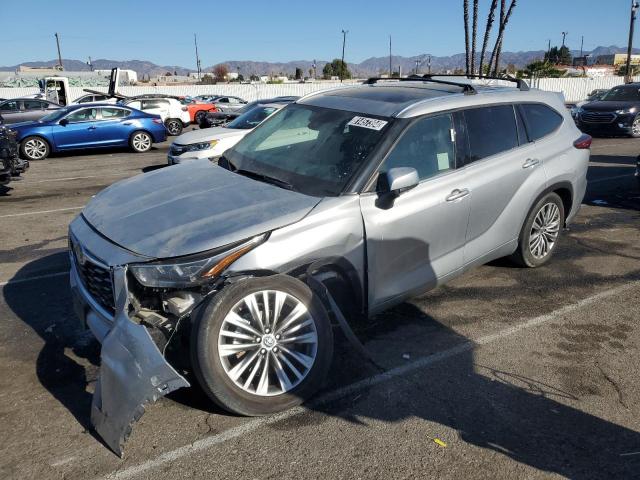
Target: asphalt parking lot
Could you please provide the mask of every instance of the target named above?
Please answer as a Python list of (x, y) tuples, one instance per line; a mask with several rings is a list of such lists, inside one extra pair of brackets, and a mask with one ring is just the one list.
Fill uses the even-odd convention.
[(613, 138), (594, 141), (587, 196), (580, 214), (562, 240), (556, 258), (547, 266), (534, 270), (517, 269), (502, 261), (484, 266), (447, 285), (374, 318), (370, 323), (357, 322), (356, 329), (376, 363), (362, 361), (344, 341), (338, 344), (329, 384), (314, 402), (273, 417), (253, 419), (229, 415), (212, 406), (197, 388), (179, 391), (149, 407), (127, 442), (124, 460), (111, 453), (89, 429), (90, 404), (99, 364), (99, 346), (88, 334), (76, 328), (67, 283), (66, 226), (94, 194), (118, 180), (164, 166), (168, 142), (143, 155), (117, 151), (60, 156), (32, 164), (31, 169), (0, 196), (1, 245), (0, 258), (0, 477), (4, 479), (201, 478), (640, 478), (640, 324), (640, 193), (632, 173), (636, 155), (640, 152), (640, 140)]

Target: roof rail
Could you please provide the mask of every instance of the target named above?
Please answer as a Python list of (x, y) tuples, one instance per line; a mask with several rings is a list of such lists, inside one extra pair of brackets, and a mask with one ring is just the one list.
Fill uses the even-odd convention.
[(426, 74), (421, 77), (426, 79), (433, 80), (432, 76), (433, 77), (451, 77), (473, 79), (500, 80), (516, 83), (519, 90), (523, 91), (527, 91), (531, 88), (529, 86), (523, 79), (506, 77), (490, 76), (481, 75), (473, 74)]
[(366, 80), (363, 84), (368, 85), (372, 85), (382, 81), (420, 81), (433, 83), (460, 87), (465, 95), (477, 94), (477, 90), (470, 83), (465, 83), (441, 80), (437, 80), (430, 78), (426, 78), (422, 76), (413, 75), (408, 77), (387, 78), (377, 77), (373, 77)]

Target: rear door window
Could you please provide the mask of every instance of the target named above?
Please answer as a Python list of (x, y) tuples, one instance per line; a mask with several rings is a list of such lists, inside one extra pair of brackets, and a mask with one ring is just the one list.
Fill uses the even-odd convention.
[(470, 152), (468, 161), (473, 162), (510, 150), (519, 146), (518, 135), (513, 105), (497, 105), (488, 107), (475, 108), (464, 111), (467, 127)]
[(0, 106), (0, 111), (5, 112), (11, 112), (18, 111), (19, 109), (18, 102), (14, 101), (7, 101)]
[(37, 110), (41, 110), (45, 108), (46, 108), (46, 103), (36, 100), (24, 100), (24, 106), (25, 110), (31, 110), (29, 111)]
[(104, 120), (110, 120), (124, 118), (130, 114), (130, 111), (120, 108), (111, 107), (101, 108), (102, 118)]
[(548, 135), (555, 131), (562, 124), (563, 118), (560, 114), (548, 106), (540, 104), (521, 104), (520, 108), (524, 115), (530, 140), (535, 141)]
[(402, 136), (384, 162), (381, 171), (385, 172), (395, 167), (411, 167), (417, 170), (420, 180), (435, 176), (440, 173), (455, 168), (455, 155), (453, 127), (451, 116), (447, 114), (423, 118), (412, 124)]

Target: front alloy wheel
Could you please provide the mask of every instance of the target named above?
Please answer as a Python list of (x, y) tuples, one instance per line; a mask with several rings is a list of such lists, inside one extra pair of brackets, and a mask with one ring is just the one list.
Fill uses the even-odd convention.
[(330, 364), (333, 346), (331, 327), (324, 307), (307, 286), (299, 280), (282, 274), (269, 277), (248, 279), (223, 288), (197, 318), (192, 333), (192, 352), (194, 371), (202, 387), (212, 400), (228, 410), (245, 415), (260, 415), (277, 412), (301, 403), (320, 387)]
[(636, 138), (640, 137), (640, 115), (639, 115), (633, 120), (631, 130), (631, 137)]

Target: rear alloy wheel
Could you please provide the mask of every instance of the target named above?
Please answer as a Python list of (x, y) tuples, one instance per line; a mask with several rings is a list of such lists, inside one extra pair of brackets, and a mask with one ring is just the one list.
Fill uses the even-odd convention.
[(23, 157), (29, 160), (41, 160), (47, 158), (50, 152), (50, 148), (48, 142), (42, 138), (37, 136), (31, 136), (24, 139), (21, 143), (20, 150)]
[(639, 138), (640, 136), (640, 115), (638, 115), (633, 121), (631, 129), (631, 137), (635, 138)]
[(146, 132), (139, 131), (141, 132), (136, 132), (131, 136), (130, 145), (133, 150), (137, 153), (142, 153), (146, 152), (150, 150), (153, 142), (151, 136)]
[(183, 125), (180, 119), (169, 119), (165, 122), (165, 126), (169, 134), (173, 136), (176, 136), (181, 134), (183, 129)]
[(511, 257), (520, 265), (533, 268), (543, 265), (549, 260), (554, 252), (564, 224), (564, 208), (561, 198), (555, 193), (549, 193), (538, 202), (530, 212), (520, 234), (518, 249)]
[(303, 282), (284, 275), (276, 275), (271, 277), (248, 279), (227, 287), (217, 294), (196, 320), (192, 341), (192, 354), (195, 373), (203, 389), (213, 401), (229, 411), (250, 416), (269, 414), (300, 404), (320, 387), (329, 368), (333, 349), (331, 326), (324, 307)]

